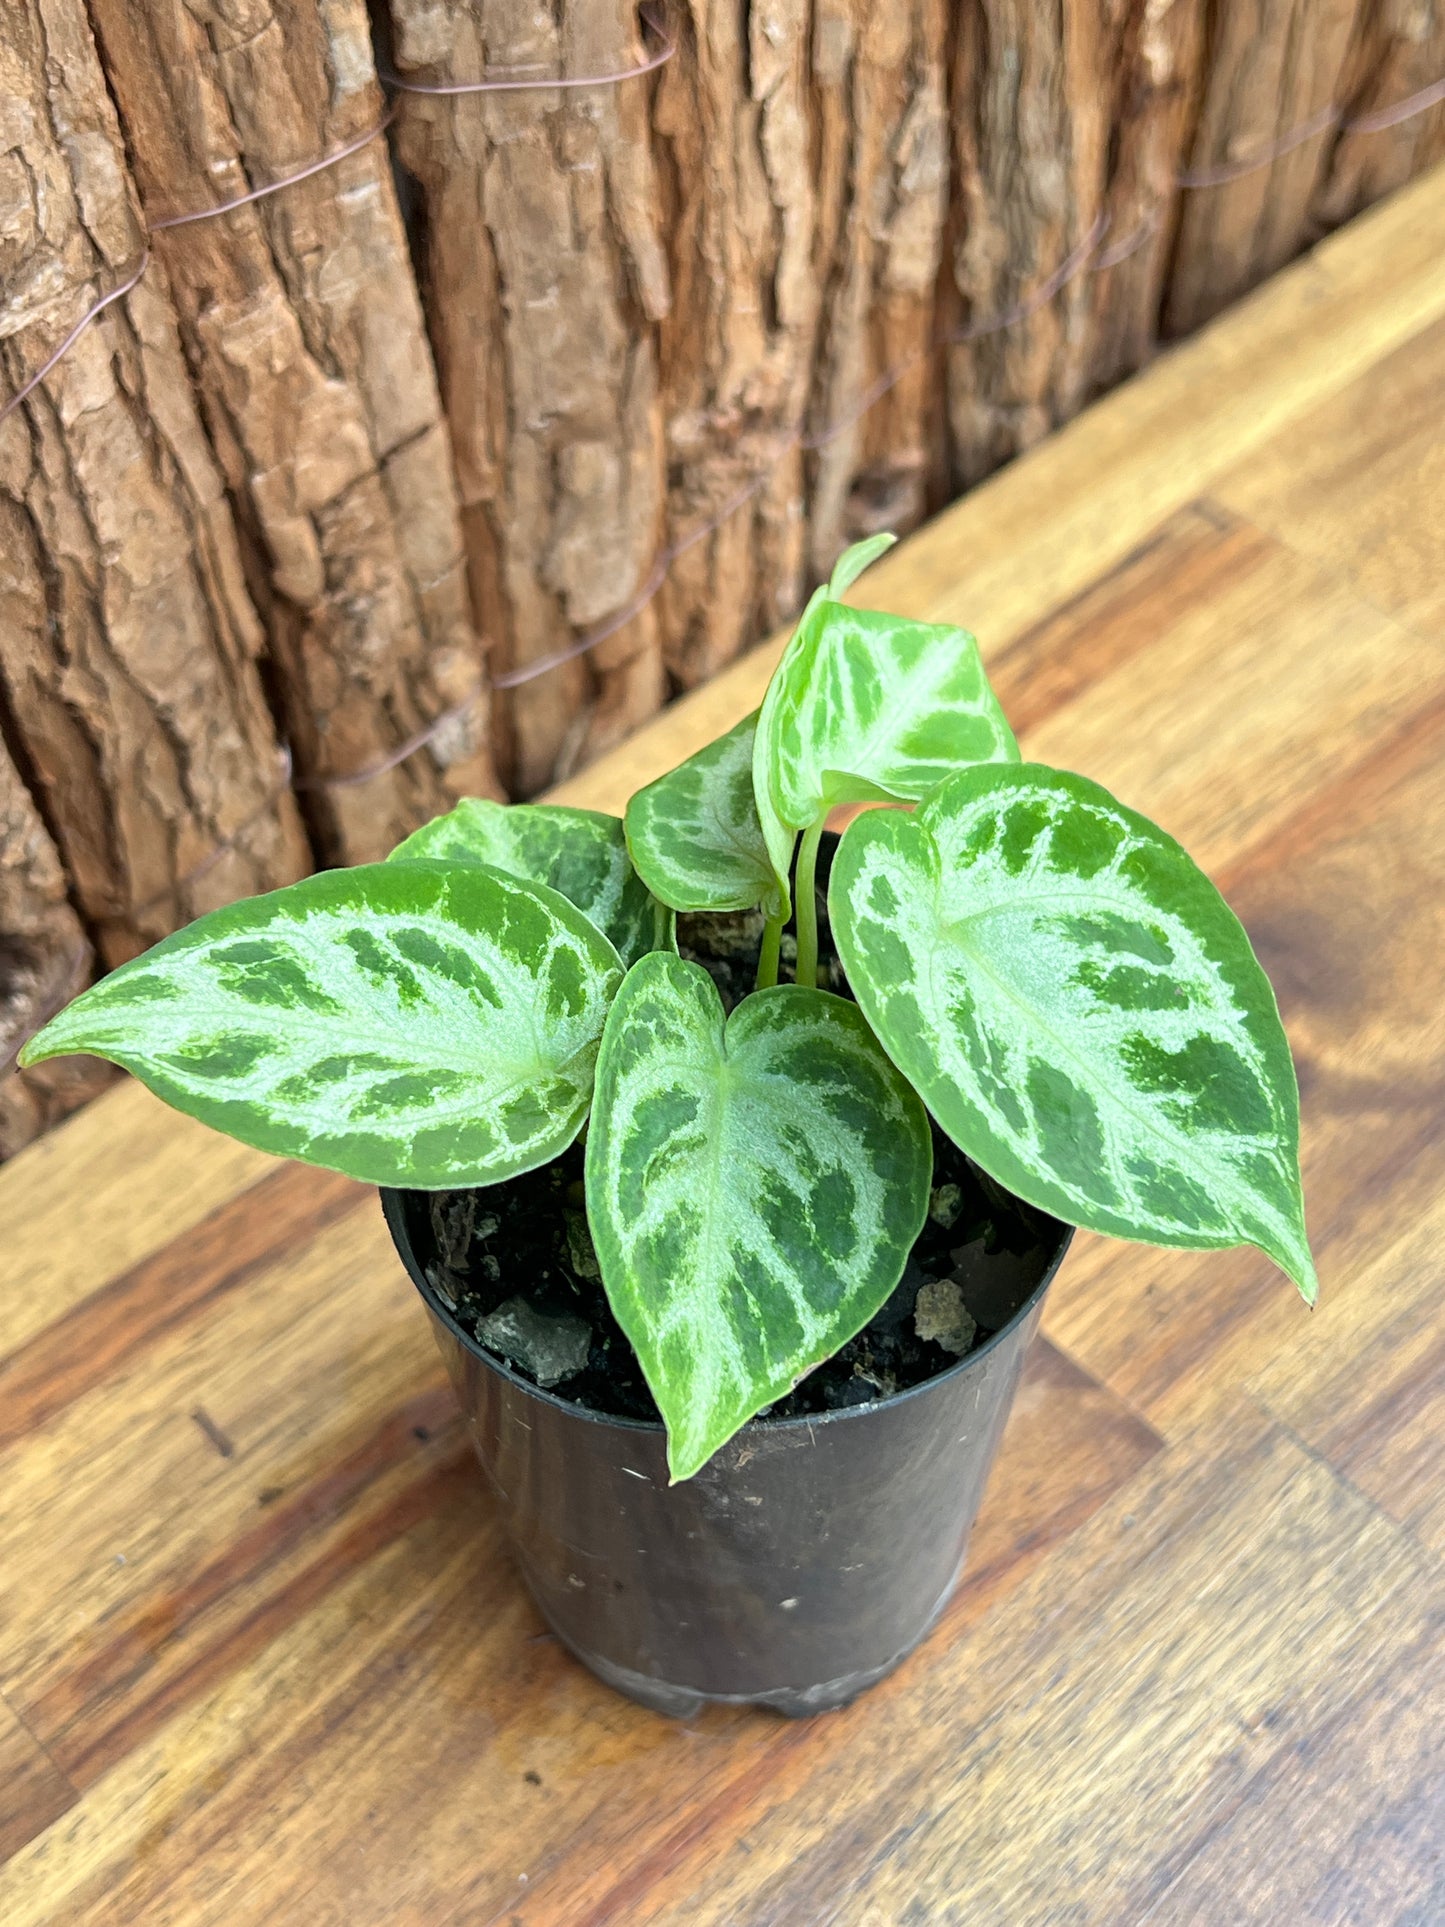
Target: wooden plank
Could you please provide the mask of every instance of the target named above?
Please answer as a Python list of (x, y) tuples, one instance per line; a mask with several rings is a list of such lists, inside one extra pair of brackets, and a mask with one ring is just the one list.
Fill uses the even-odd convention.
[(73, 1805), (77, 1797), (75, 1789), (4, 1699), (0, 1697), (0, 1864), (46, 1829)]
[[(113, 1687), (131, 1726), (74, 1761), (86, 1788), (80, 1807), (0, 1877), (0, 1916), (8, 1922), (166, 1917), (190, 1921), (235, 1904), (240, 1880), (254, 1917), (429, 1923), (453, 1914), (484, 1919), (527, 1894), (517, 1875), (572, 1855), (622, 1866), (635, 1848), (639, 1814), (669, 1817), (685, 1799), (706, 1806), (711, 1788), (823, 1730), (721, 1708), (685, 1728), (643, 1712), (595, 1683), (545, 1636), (500, 1547), (495, 1516), (472, 1466), (438, 1460), (427, 1498), (349, 1564), (366, 1522), (332, 1551), (327, 1522), (317, 1521), (308, 1554), (328, 1567), (329, 1587), (278, 1593), (258, 1645), (239, 1640), (193, 1662), (190, 1699), (161, 1697), (162, 1721), (152, 1719), (145, 1697), (178, 1678), (166, 1640), (198, 1641), (204, 1629), (160, 1626), (167, 1571), (194, 1575), (203, 1557), (196, 1539), (236, 1532), (245, 1515), (222, 1490), (232, 1467), (201, 1477), (132, 1432), (126, 1451), (146, 1451), (152, 1523), (145, 1579), (93, 1578), (125, 1508), (84, 1495), (60, 1506), (49, 1573), (0, 1598), (0, 1623), (22, 1622), (32, 1652), (26, 1681), (53, 1680), (35, 1710), (54, 1719), (83, 1664), (99, 1651), (124, 1653), (140, 1679)], [(1034, 1352), (974, 1543), (972, 1577), (912, 1671), (926, 1673), (959, 1629), (984, 1615), (1151, 1459), (1159, 1444), (1148, 1428), (1050, 1346)], [(302, 1363), (286, 1377), (228, 1322), (224, 1335), (191, 1334), (185, 1355), (206, 1347), (195, 1376), (235, 1438), (248, 1487), (273, 1474), (234, 1398), (240, 1379), (262, 1382), (271, 1424), (289, 1439), (326, 1368), (297, 1331)], [(64, 1627), (42, 1625), (69, 1573), (91, 1571), (92, 1597)], [(388, 1320), (374, 1349), (420, 1338), (416, 1308), (396, 1293), (407, 1331)], [(314, 1254), (303, 1275), (323, 1284), (356, 1258)], [(376, 1322), (375, 1304), (351, 1302), (342, 1345)], [(216, 1355), (236, 1350), (231, 1387), (216, 1386)], [(241, 1582), (252, 1611), (270, 1577)], [(74, 1722), (56, 1733), (66, 1758), (77, 1740)], [(136, 1628), (152, 1626), (150, 1667)], [(373, 1410), (378, 1400), (364, 1380), (359, 1404)], [(275, 1303), (256, 1313), (259, 1325), (277, 1320)]]
[(1356, 1484), (1436, 1551), (1445, 1555), (1445, 1326), (1439, 1316), (1439, 1255), (1445, 1235), (1445, 1156), (1439, 1156), (1411, 1189), (1416, 1197), (1434, 1195), (1421, 1212), (1393, 1212), (1394, 1237), (1381, 1225), (1374, 1243), (1362, 1237), (1359, 1270), (1329, 1321), (1314, 1321), (1299, 1343), (1281, 1349), (1249, 1380), (1251, 1392)]
[(1445, 452), (1440, 398), (1445, 380), (1445, 321), (1436, 321), (1273, 438), (1248, 461), (1217, 479), (1215, 498), (1347, 580), (1357, 593), (1439, 642), (1445, 634)]
[[(1270, 538), (1241, 530), (1237, 544), (1221, 540), (1211, 581), (1197, 570), (1171, 616), (1149, 603), (1140, 611), (1114, 606), (1118, 636), (1134, 630), (1136, 650), (1116, 668), (1096, 673), (1073, 700), (1021, 736), (1024, 755), (1059, 767), (1082, 770), (1174, 834), (1207, 872), (1218, 874), (1238, 852), (1292, 819), (1305, 799), (1337, 784), (1342, 771), (1363, 760), (1445, 690), (1445, 653)], [(1060, 636), (1057, 654), (1067, 660), (1072, 647)]]
[(345, 1179), (295, 1164), (270, 1170), (252, 1189), (218, 1206), (186, 1234), (94, 1292), (0, 1362), (0, 1451), (118, 1372), (128, 1362), (225, 1292), (244, 1286), (261, 1266), (278, 1258), (301, 1238), (313, 1235), (360, 1201), (364, 1189)]
[[(112, 1370), (0, 1455), (0, 1686), (58, 1760), (82, 1782), (168, 1712), (172, 1702), (275, 1632), (273, 1601), (290, 1600), (283, 1618), (398, 1531), (418, 1488), (434, 1503), (437, 1475), (461, 1460), (462, 1444), (427, 1327), (399, 1271), (373, 1196), (349, 1186), (360, 1209), (320, 1211), (310, 1235), (296, 1233), (236, 1289), (203, 1293), (188, 1317), (152, 1330), (144, 1351), (118, 1359)], [(258, 1216), (271, 1216), (276, 1200), (262, 1187), (250, 1201)]]
[(1124, 670), (1187, 616), (1197, 596), (1216, 597), (1224, 584), (1243, 584), (1268, 557), (1273, 545), (1249, 523), (1200, 500), (1167, 519), (1130, 554), (991, 656), (989, 675), (1015, 731), (1025, 740), (1044, 722), (1086, 694), (1094, 682)]
[(15, 1286), (0, 1295), (0, 1357), (6, 1356), (103, 1285), (164, 1247), (275, 1166), (274, 1161), (173, 1112), (132, 1081), (128, 1080), (27, 1149), (25, 1156), (0, 1168), (0, 1224), (4, 1224), (7, 1274)]
[(1148, 1910), (1150, 1927), (1205, 1927), (1205, 1923), (1307, 1922), (1315, 1927), (1421, 1927), (1445, 1917), (1445, 1875), (1440, 1866), (1440, 1843), (1445, 1822), (1445, 1708), (1440, 1687), (1445, 1661), (1438, 1629), (1433, 1629), (1400, 1655), (1351, 1704), (1302, 1742), (1279, 1749)]

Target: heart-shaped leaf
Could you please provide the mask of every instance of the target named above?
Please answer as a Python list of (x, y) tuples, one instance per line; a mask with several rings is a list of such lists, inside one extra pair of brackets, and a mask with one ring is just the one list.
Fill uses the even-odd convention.
[(327, 872), (202, 917), (86, 992), (30, 1041), (25, 1062), (85, 1051), (122, 1064), (173, 1106), (260, 1149), (332, 1167), (366, 1182), (431, 1189), (493, 1183), (553, 1159), (574, 1140), (588, 1112), (597, 1044), (622, 968), (612, 944), (560, 893), (478, 866), (414, 861)]
[(1304, 1229), (1298, 1162), (1298, 1098), (1291, 1057), (1271, 988), (1239, 923), (1211, 882), (1169, 836), (1085, 778), (1035, 765), (972, 768), (951, 779), (916, 813), (869, 811), (847, 829), (832, 869), (829, 918), (850, 985), (885, 1047), (959, 1146), (1015, 1193), (1067, 1221), (1126, 1238), (1187, 1247), (1257, 1244), (1313, 1299), (1317, 1287)]
[(634, 867), (654, 896), (675, 910), (719, 912), (748, 909), (763, 903), (771, 915), (778, 910), (776, 885), (753, 794), (753, 743), (757, 716), (757, 711), (667, 774), (636, 793), (627, 804), (626, 836)]
[(388, 861), (438, 860), (484, 864), (524, 881), (540, 883), (556, 890), (583, 912), (612, 943), (627, 966), (652, 949), (674, 947), (672, 918), (652, 896), (630, 862), (622, 820), (604, 813), (558, 805), (503, 805), (489, 799), (467, 798), (405, 839), (390, 855)]
[(588, 1214), (608, 1296), (667, 1421), (671, 1475), (688, 1478), (743, 1424), (859, 1331), (896, 1285), (926, 1213), (932, 1144), (924, 1109), (877, 1044), (856, 1007), (828, 993), (788, 985), (750, 994), (727, 1019), (716, 987), (702, 967), (659, 953), (633, 967), (614, 1005), (604, 1034), (587, 1149)]
[(988, 682), (974, 638), (961, 629), (922, 623), (815, 598), (786, 649), (764, 697), (755, 740), (754, 783), (758, 810), (775, 871), (786, 886), (794, 837), (840, 803), (884, 799), (921, 800), (963, 765), (1018, 761), (1018, 746)]

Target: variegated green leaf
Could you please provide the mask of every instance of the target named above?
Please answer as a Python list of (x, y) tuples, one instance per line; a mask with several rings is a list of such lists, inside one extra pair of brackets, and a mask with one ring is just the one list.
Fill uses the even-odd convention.
[(673, 1479), (690, 1477), (746, 1420), (834, 1352), (872, 1316), (896, 1284), (927, 1207), (932, 1145), (923, 1107), (879, 1047), (855, 1006), (830, 994), (789, 985), (752, 993), (726, 1019), (717, 989), (702, 967), (659, 953), (633, 967), (613, 1007), (604, 1036), (587, 1151), (588, 1212), (606, 1290), (667, 1423)]
[(503, 805), (488, 799), (467, 798), (408, 837), (390, 854), (389, 861), (437, 860), (482, 863), (525, 881), (541, 883), (558, 891), (584, 913), (612, 943), (627, 966), (652, 949), (674, 947), (672, 916), (654, 899), (629, 860), (622, 820), (604, 813), (558, 805), (536, 804)]
[(839, 803), (884, 799), (920, 800), (963, 765), (1018, 761), (1018, 747), (986, 677), (975, 640), (967, 632), (815, 599), (792, 637), (771, 681), (761, 709), (755, 744), (754, 783), (759, 814), (775, 871), (786, 882), (794, 837)]
[(771, 915), (776, 908), (776, 886), (754, 799), (752, 771), (753, 745), (757, 712), (631, 798), (626, 809), (626, 836), (634, 867), (654, 896), (675, 910), (720, 912), (766, 905)]
[(916, 813), (870, 811), (851, 825), (840, 845), (830, 881), (830, 922), (851, 986), (887, 1050), (955, 1141), (1002, 1184), (1062, 1219), (1125, 1238), (1189, 1247), (1257, 1244), (1314, 1300), (1315, 1277), (1305, 1235), (1298, 1163), (1298, 1100), (1292, 1062), (1272, 991), (1237, 920), (1212, 884), (1172, 839), (1085, 778), (1035, 765), (972, 768), (951, 779)]
[(586, 917), (558, 893), (481, 866), (419, 861), (324, 872), (274, 892), (212, 912), (107, 977), (64, 1010), (26, 1047), (26, 1063), (73, 1052), (89, 1052), (125, 1066), (173, 1106), (260, 1149), (335, 1168), (363, 1181), (430, 1189), (487, 1184), (532, 1168), (558, 1155), (575, 1138), (588, 1112), (596, 1053), (608, 1004), (623, 975), (617, 953)]

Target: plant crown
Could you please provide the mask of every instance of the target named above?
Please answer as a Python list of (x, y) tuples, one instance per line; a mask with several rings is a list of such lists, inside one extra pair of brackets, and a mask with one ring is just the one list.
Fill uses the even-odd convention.
[[(84, 1050), (126, 1067), (169, 1103), (250, 1144), (388, 1186), (434, 1189), (496, 1184), (555, 1158), (586, 1128), (586, 1204), (605, 1289), (664, 1416), (673, 1478), (690, 1477), (745, 1423), (861, 1330), (895, 1288), (928, 1209), (932, 1159), (928, 1114), (990, 1176), (1056, 1217), (1118, 1237), (1189, 1248), (1255, 1244), (1315, 1300), (1299, 1182), (1297, 1082), (1273, 993), (1241, 926), (1213, 885), (1171, 837), (1082, 776), (1024, 762), (967, 632), (848, 606), (840, 599), (890, 537), (852, 548), (809, 604), (755, 713), (630, 800), (625, 819), (560, 806), (465, 801), (403, 842), (386, 862), (324, 873), (205, 915), (85, 992), (28, 1043), (22, 1064)], [(759, 911), (764, 919), (757, 987), (728, 1014), (709, 972), (678, 955), (673, 913)], [(854, 802), (908, 805), (859, 813), (838, 844), (825, 909), (854, 1002), (818, 987), (817, 852), (830, 811)], [(796, 903), (794, 981), (778, 983), (781, 936)]]

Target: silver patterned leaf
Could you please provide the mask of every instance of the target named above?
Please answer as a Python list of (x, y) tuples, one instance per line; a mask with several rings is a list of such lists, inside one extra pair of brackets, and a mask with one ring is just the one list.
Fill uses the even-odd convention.
[(492, 1183), (547, 1162), (572, 1143), (588, 1113), (598, 1041), (622, 968), (612, 944), (562, 895), (480, 866), (417, 861), (334, 870), (210, 913), (105, 978), (54, 1019), (26, 1047), (27, 1064), (77, 1051), (120, 1063), (176, 1108), (263, 1150), (327, 1166), (367, 1182), (431, 1189)]
[(847, 829), (832, 869), (829, 918), (850, 985), (883, 1044), (960, 1147), (1015, 1193), (1067, 1221), (1126, 1238), (1189, 1248), (1254, 1243), (1290, 1274), (1311, 1303), (1317, 1288), (1304, 1227), (1298, 1160), (1298, 1100), (1292, 1061), (1272, 991), (1241, 926), (1211, 882), (1167, 834), (1082, 777), (1035, 765), (972, 768), (951, 779), (916, 813), (870, 811)]
[(778, 907), (776, 885), (753, 794), (753, 742), (757, 716), (757, 711), (667, 774), (636, 793), (628, 803), (625, 824), (633, 865), (655, 897), (676, 911), (723, 912), (765, 906), (771, 915)]
[(1018, 747), (986, 676), (976, 642), (967, 632), (814, 598), (791, 639), (765, 694), (755, 740), (754, 785), (760, 820), (776, 873), (785, 886), (795, 836), (839, 804), (871, 800), (920, 800), (961, 767), (978, 763), (1018, 761)]
[(630, 863), (622, 820), (601, 812), (549, 804), (500, 804), (492, 800), (467, 798), (405, 839), (390, 855), (388, 861), (438, 860), (484, 863), (509, 875), (555, 889), (576, 906), (608, 937), (627, 966), (654, 948), (675, 948), (672, 916), (653, 897)]
[(587, 1149), (587, 1206), (605, 1288), (667, 1423), (673, 1479), (689, 1478), (753, 1414), (779, 1397), (862, 1328), (894, 1288), (926, 1214), (932, 1144), (923, 1106), (883, 1053), (855, 1005), (824, 992), (787, 985), (750, 994), (726, 1017), (714, 982), (700, 966), (658, 953), (634, 966), (615, 1002), (604, 1034)]

